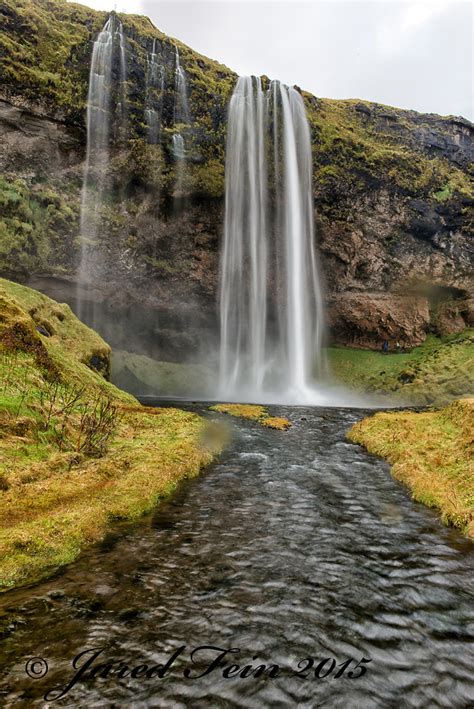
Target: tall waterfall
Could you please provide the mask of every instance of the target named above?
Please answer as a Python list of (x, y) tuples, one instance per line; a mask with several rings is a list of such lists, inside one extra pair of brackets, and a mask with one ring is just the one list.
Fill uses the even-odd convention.
[(312, 183), (312, 160), (310, 134), (303, 101), (298, 91), (273, 81), (267, 92), (263, 91), (260, 79), (253, 77), (239, 77), (230, 103), (226, 159), (226, 198), (224, 243), (221, 259), (220, 310), (221, 328), (220, 371), (220, 396), (224, 398), (266, 402), (306, 403), (318, 400), (316, 380), (324, 375), (325, 359), (322, 352), (323, 322), (323, 307), (314, 241)]
[(158, 58), (156, 50), (156, 39), (154, 39), (152, 50), (148, 59), (146, 86), (145, 115), (149, 142), (156, 145), (159, 141), (161, 130), (162, 108), (163, 103), (164, 81), (165, 78), (164, 69)]
[(120, 138), (123, 138), (126, 124), (126, 65), (125, 42), (122, 25), (115, 14), (112, 13), (94, 43), (90, 69), (87, 108), (87, 147), (81, 201), (80, 232), (81, 248), (81, 257), (78, 275), (79, 286), (78, 297), (78, 315), (94, 325), (94, 318), (83, 297), (82, 287), (93, 286), (101, 276), (105, 266), (97, 251), (101, 209), (107, 189), (107, 174), (110, 157), (110, 143), (112, 136), (112, 105), (114, 90), (113, 69), (116, 50), (119, 50), (119, 91), (118, 104)]

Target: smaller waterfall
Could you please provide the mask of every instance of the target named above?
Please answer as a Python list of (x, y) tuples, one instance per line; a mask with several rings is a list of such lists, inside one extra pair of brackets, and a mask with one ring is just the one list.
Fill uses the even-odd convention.
[(186, 152), (187, 148), (184, 132), (190, 123), (190, 116), (187, 87), (186, 75), (180, 63), (180, 59), (178, 47), (176, 47), (175, 54), (175, 86), (174, 109), (173, 115), (175, 132), (172, 139), (172, 151), (175, 162), (175, 196), (182, 197), (185, 170)]
[(123, 26), (121, 22), (117, 22), (115, 34), (115, 41), (118, 45), (120, 62), (119, 63), (120, 70), (119, 79), (119, 91), (117, 111), (119, 119), (118, 127), (118, 136), (121, 142), (126, 142), (128, 135), (128, 111), (127, 107), (128, 97), (128, 86), (127, 82), (128, 78), (127, 55), (126, 50), (126, 39), (123, 30)]
[(186, 75), (180, 63), (180, 57), (178, 47), (175, 47), (175, 91), (174, 114), (174, 121), (175, 125), (186, 124), (190, 124), (190, 116), (187, 86)]
[(165, 76), (163, 67), (159, 61), (156, 51), (156, 39), (154, 39), (152, 50), (149, 56), (148, 61), (146, 87), (145, 116), (147, 127), (148, 137), (150, 144), (156, 144), (160, 141), (161, 131), (162, 109), (164, 89), (164, 82)]
[(108, 19), (93, 45), (89, 79), (89, 87), (87, 105), (87, 145), (81, 201), (80, 232), (81, 252), (78, 276), (78, 315), (94, 326), (94, 317), (83, 298), (82, 288), (92, 286), (99, 281), (106, 266), (98, 250), (98, 241), (101, 218), (101, 210), (107, 190), (108, 173), (113, 124), (114, 82), (113, 70), (117, 47), (120, 54), (119, 96), (118, 101), (119, 109), (120, 133), (123, 138), (126, 128), (126, 64), (125, 41), (122, 25), (114, 13)]

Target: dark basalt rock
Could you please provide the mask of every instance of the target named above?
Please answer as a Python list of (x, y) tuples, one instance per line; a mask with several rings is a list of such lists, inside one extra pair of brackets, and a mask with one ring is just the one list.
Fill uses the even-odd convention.
[(88, 366), (104, 376), (108, 380), (110, 377), (110, 360), (107, 358), (101, 357), (97, 355), (93, 355), (89, 361)]

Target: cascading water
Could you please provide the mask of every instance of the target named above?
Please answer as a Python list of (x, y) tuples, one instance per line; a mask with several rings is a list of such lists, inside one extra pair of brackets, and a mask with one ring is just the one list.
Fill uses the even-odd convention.
[(220, 394), (221, 398), (266, 402), (305, 403), (323, 401), (324, 397), (318, 393), (316, 382), (324, 375), (325, 359), (322, 351), (323, 325), (323, 306), (314, 241), (312, 185), (312, 160), (310, 134), (303, 101), (298, 91), (273, 81), (265, 94), (259, 78), (240, 77), (230, 101), (226, 159), (226, 199), (224, 244), (221, 259), (220, 312), (221, 324), (220, 373)]
[(123, 139), (126, 128), (126, 65), (125, 42), (122, 25), (114, 13), (107, 21), (94, 43), (91, 61), (87, 107), (87, 148), (81, 202), (80, 232), (81, 250), (81, 257), (78, 275), (78, 316), (95, 326), (94, 310), (84, 295), (84, 287), (90, 287), (99, 280), (105, 265), (97, 252), (97, 244), (100, 222), (100, 212), (107, 189), (107, 173), (110, 156), (110, 142), (112, 135), (112, 127), (111, 114), (114, 84), (113, 77), (113, 68), (116, 49), (120, 52), (119, 103), (120, 134)]
[(180, 63), (180, 59), (178, 47), (175, 47), (175, 92), (174, 115), (174, 121), (175, 125), (186, 124), (190, 124), (190, 115), (188, 97), (186, 75)]
[(175, 196), (181, 196), (183, 188), (186, 153), (186, 142), (183, 133), (183, 128), (187, 127), (190, 123), (190, 116), (186, 77), (185, 72), (181, 66), (179, 52), (176, 46), (175, 53), (175, 88), (174, 111), (174, 124), (175, 132), (172, 138), (172, 150), (176, 165)]
[(120, 90), (119, 113), (120, 118), (119, 131), (119, 136), (122, 142), (126, 141), (128, 137), (128, 126), (127, 103), (127, 82), (128, 74), (126, 52), (126, 40), (123, 31), (123, 27), (120, 22), (116, 33), (120, 55)]
[(145, 109), (145, 117), (147, 125), (148, 139), (151, 144), (157, 144), (160, 138), (161, 130), (162, 108), (165, 76), (163, 67), (159, 61), (156, 49), (156, 39), (154, 39), (152, 50), (149, 57), (148, 62)]

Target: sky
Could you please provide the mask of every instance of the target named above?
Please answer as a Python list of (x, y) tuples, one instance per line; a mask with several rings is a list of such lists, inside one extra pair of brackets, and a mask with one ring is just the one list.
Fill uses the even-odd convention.
[(458, 115), (474, 120), (474, 95), (473, 4), (467, 0), (396, 1), (384, 0), (287, 0), (283, 2), (269, 0), (82, 0), (82, 4), (99, 9), (146, 14), (161, 31), (180, 40), (202, 54), (219, 61), (240, 74), (266, 75), (291, 85), (295, 84), (317, 96), (335, 98), (359, 98), (424, 112)]

